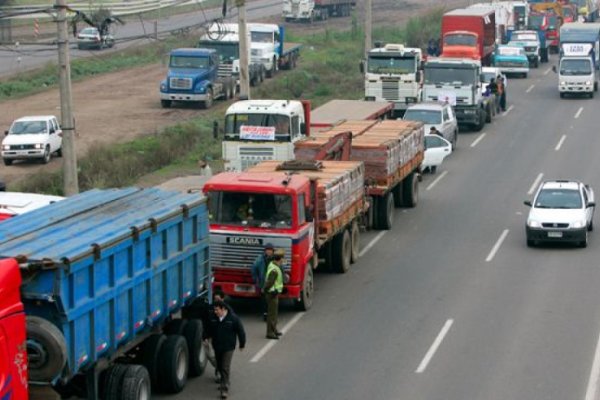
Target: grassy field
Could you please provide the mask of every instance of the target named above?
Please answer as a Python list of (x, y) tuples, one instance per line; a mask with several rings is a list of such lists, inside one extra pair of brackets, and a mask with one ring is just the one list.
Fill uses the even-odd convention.
[[(222, 120), (225, 107), (220, 105), (209, 113), (171, 127), (158, 134), (146, 136), (126, 144), (101, 147), (79, 161), (80, 191), (95, 188), (118, 187), (134, 184), (142, 177), (153, 173), (158, 175), (172, 173), (179, 168), (188, 171), (193, 168), (199, 159), (209, 158), (216, 160), (213, 169), (218, 169), (221, 147), (220, 140), (212, 139), (212, 120)], [(363, 35), (357, 28), (347, 32), (328, 32), (307, 36), (293, 36), (290, 40), (303, 43), (302, 57), (296, 70), (284, 72), (253, 90), (253, 98), (309, 99), (315, 107), (334, 98), (357, 99), (363, 96), (363, 78), (359, 71), (358, 64), (362, 54), (361, 46)], [(422, 46), (430, 37), (438, 37), (442, 10), (437, 10), (428, 15), (412, 20), (406, 26), (375, 30), (373, 37), (379, 40)], [(62, 194), (62, 173), (41, 173), (9, 188), (13, 190), (54, 194)]]

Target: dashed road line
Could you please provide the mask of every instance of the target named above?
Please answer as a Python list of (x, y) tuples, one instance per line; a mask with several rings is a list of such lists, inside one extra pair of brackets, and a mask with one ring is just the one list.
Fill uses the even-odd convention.
[(526, 91), (526, 93), (529, 93), (534, 89), (535, 85), (536, 84), (531, 84), (533, 85), (530, 85)]
[(432, 189), (439, 181), (447, 175), (448, 171), (443, 171), (433, 182), (426, 187), (427, 192), (428, 191)]
[(510, 230), (506, 229), (505, 229), (502, 233), (492, 249), (488, 255), (485, 261), (488, 262), (492, 261), (496, 254), (499, 249), (506, 238)]
[(555, 151), (559, 151), (561, 147), (565, 140), (566, 140), (567, 136), (566, 134), (563, 134), (555, 148)]
[(585, 398), (585, 400), (597, 400), (597, 396), (598, 388), (600, 377), (600, 336), (597, 343), (594, 357), (587, 388)]
[(543, 75), (547, 75), (552, 69), (551, 67), (547, 69), (543, 74)]
[(528, 195), (532, 195), (535, 190), (538, 186), (542, 179), (544, 175), (543, 173), (540, 173), (536, 178), (533, 183), (530, 187), (527, 193)]
[(514, 108), (514, 105), (510, 105), (508, 109), (504, 112), (503, 113), (502, 115), (505, 116)]
[(377, 234), (375, 238), (371, 240), (367, 246), (360, 251), (359, 256), (360, 257), (361, 257), (369, 251), (385, 234), (388, 231), (381, 231), (381, 232)]
[(480, 134), (478, 138), (477, 138), (471, 143), (470, 147), (473, 148), (486, 136), (486, 135), (485, 131), (484, 133)]
[[(269, 340), (269, 342), (262, 347), (254, 356), (250, 361), (252, 363), (256, 363), (260, 361), (271, 349), (278, 341), (273, 340)], [(281, 329), (282, 334), (282, 338), (306, 313), (302, 312), (297, 314)]]
[(585, 107), (580, 107), (576, 113), (574, 117), (576, 119), (578, 119), (582, 112), (584, 108)]
[(424, 372), (427, 366), (435, 354), (437, 350), (453, 324), (453, 319), (448, 319), (444, 325), (436, 338), (426, 354), (421, 362), (415, 372), (419, 374)]

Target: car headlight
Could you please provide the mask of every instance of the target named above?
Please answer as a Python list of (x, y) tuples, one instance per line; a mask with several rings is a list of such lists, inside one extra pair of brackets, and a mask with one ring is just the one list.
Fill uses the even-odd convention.
[(592, 84), (591, 81), (587, 81), (586, 80), (585, 85), (591, 85)]
[(3, 150), (10, 150), (10, 145), (4, 145), (2, 146)]
[(572, 228), (582, 228), (587, 225), (585, 220), (579, 220), (581, 221), (576, 221), (572, 223)]
[(540, 222), (538, 221), (533, 220), (529, 220), (528, 219), (527, 224), (530, 228), (540, 228), (541, 226)]
[(565, 86), (567, 84), (566, 81), (561, 81), (560, 84), (561, 86)]
[(35, 144), (35, 149), (43, 149), (44, 145), (42, 144)]

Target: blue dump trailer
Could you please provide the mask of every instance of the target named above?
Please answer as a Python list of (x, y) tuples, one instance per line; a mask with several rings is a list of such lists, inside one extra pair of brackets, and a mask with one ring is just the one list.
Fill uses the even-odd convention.
[(89, 191), (0, 223), (0, 258), (15, 258), (20, 264), (22, 277), (21, 296), (26, 309), (30, 387), (49, 385), (62, 395), (75, 395), (90, 399), (149, 399), (151, 390), (174, 393), (182, 390), (189, 376), (200, 376), (206, 365), (206, 356), (203, 351), (201, 313), (205, 308), (210, 286), (208, 214), (205, 200), (198, 194), (183, 194), (155, 189), (128, 188)]

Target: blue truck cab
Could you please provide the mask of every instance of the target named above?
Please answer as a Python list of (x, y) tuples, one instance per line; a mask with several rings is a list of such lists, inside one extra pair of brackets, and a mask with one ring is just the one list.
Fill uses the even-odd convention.
[(498, 68), (503, 73), (507, 75), (520, 75), (523, 77), (527, 77), (529, 70), (529, 63), (528, 58), (523, 47), (512, 43), (510, 44), (497, 46), (492, 59), (492, 65)]
[(235, 94), (235, 80), (230, 76), (219, 76), (220, 57), (216, 49), (194, 48), (173, 49), (169, 56), (169, 67), (166, 79), (160, 83), (160, 97), (162, 107), (167, 108), (171, 106), (173, 101), (188, 102), (199, 102), (206, 108), (210, 108), (215, 99), (231, 99)]

